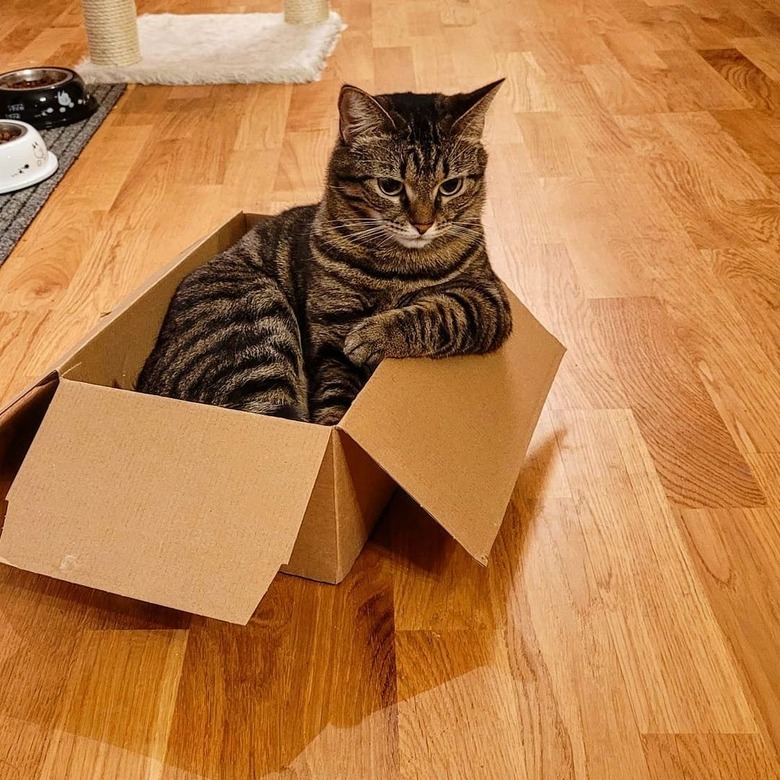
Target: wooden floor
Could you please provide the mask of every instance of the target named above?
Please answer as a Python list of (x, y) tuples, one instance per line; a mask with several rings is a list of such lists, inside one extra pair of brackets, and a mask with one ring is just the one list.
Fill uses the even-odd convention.
[[(335, 97), (343, 80), (377, 91), (470, 89), (505, 74), (487, 134), (492, 159), (488, 224), (494, 264), (542, 321), (570, 347), (488, 568), (482, 569), (404, 497), (397, 498), (349, 578), (339, 588), (279, 576), (247, 628), (187, 616), (3, 568), (0, 572), (0, 779), (46, 778), (313, 778), (317, 780), (396, 778), (674, 780), (780, 778), (780, 31), (780, 3), (775, 0), (339, 0), (348, 27), (321, 83), (298, 87), (256, 86), (130, 88), (0, 272), (0, 397), (17, 391), (162, 262), (240, 209), (266, 211), (317, 199), (335, 127)], [(74, 63), (85, 47), (76, 0), (3, 0), (0, 48), (1, 69), (38, 62)], [(140, 0), (139, 11), (267, 10), (251, 0)]]

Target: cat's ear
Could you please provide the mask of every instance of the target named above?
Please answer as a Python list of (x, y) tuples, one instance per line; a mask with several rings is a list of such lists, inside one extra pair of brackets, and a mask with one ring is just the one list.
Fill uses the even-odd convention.
[(349, 144), (357, 137), (366, 133), (375, 135), (392, 131), (395, 126), (393, 119), (375, 98), (359, 88), (349, 85), (344, 85), (341, 90), (339, 98), (340, 134), (344, 143)]
[(505, 80), (503, 78), (469, 93), (452, 96), (451, 100), (456, 118), (453, 124), (453, 133), (475, 140), (480, 140), (484, 129), (486, 112), (498, 90)]

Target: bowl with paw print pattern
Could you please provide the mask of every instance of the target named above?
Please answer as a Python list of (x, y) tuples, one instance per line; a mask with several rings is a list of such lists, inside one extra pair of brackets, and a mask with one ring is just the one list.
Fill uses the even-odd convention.
[(21, 69), (0, 74), (0, 118), (22, 121), (42, 130), (68, 124), (85, 119), (93, 114), (98, 106), (96, 99), (88, 91), (81, 77), (74, 71), (68, 68), (47, 66)]
[(0, 120), (0, 194), (12, 192), (38, 183), (49, 177), (57, 170), (58, 164), (56, 156), (48, 150), (41, 136), (35, 128), (23, 122), (11, 120)]

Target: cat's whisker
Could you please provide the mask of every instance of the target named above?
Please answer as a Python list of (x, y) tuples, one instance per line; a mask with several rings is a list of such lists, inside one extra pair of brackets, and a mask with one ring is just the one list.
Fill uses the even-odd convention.
[(322, 223), (322, 226), (330, 228), (335, 227), (359, 227), (363, 226), (367, 227), (378, 226), (382, 223), (360, 222), (334, 222), (332, 223)]
[(382, 235), (386, 232), (384, 227), (374, 227), (350, 233), (350, 238), (360, 240)]
[(476, 234), (481, 235), (482, 231), (476, 228), (470, 227), (471, 226), (459, 225), (454, 224), (450, 226), (450, 229), (455, 230), (473, 233)]
[(381, 218), (375, 217), (358, 217), (346, 218), (343, 217), (339, 218), (333, 218), (328, 220), (324, 220), (324, 223), (342, 222), (359, 221), (385, 221)]
[(395, 241), (395, 236), (391, 235), (392, 234), (388, 234), (384, 236), (382, 240), (378, 246), (382, 247), (386, 245)]
[(465, 226), (459, 225), (457, 226), (453, 226), (453, 229), (464, 232), (467, 232), (476, 235), (483, 235), (483, 231), (478, 229), (472, 228)]
[(346, 227), (350, 228), (363, 226), (370, 227), (376, 226), (379, 227), (384, 227), (384, 221), (380, 220), (361, 220), (351, 221), (333, 220), (335, 221), (320, 223), (324, 227)]
[(454, 227), (457, 227), (466, 229), (475, 230), (478, 232), (482, 232), (482, 225), (480, 220), (468, 220), (466, 221), (454, 221), (448, 224)]
[(480, 231), (459, 226), (453, 228), (454, 237), (466, 236), (473, 239), (476, 239), (478, 243), (484, 243), (484, 234)]
[(362, 229), (367, 230), (372, 230), (385, 229), (385, 225), (367, 225), (360, 228), (358, 228), (358, 230)]

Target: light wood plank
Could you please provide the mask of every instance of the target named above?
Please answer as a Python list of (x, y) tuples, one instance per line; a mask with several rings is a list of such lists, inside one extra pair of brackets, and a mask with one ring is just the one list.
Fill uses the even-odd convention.
[(764, 504), (764, 497), (692, 367), (677, 347), (666, 314), (655, 299), (637, 298), (594, 301), (593, 305), (610, 355), (669, 499), (682, 506), (757, 506)]
[(780, 556), (780, 513), (777, 509), (734, 510), (687, 510), (681, 513), (682, 525), (701, 580), (706, 588), (718, 620), (729, 639), (762, 730), (774, 746), (776, 752), (780, 746), (780, 713), (775, 705), (780, 687), (780, 672), (777, 667), (778, 622), (780, 614), (773, 592), (777, 579)]
[(704, 777), (713, 780), (729, 780), (737, 777), (746, 780), (770, 780), (780, 774), (780, 768), (773, 755), (766, 750), (761, 740), (753, 735), (648, 735), (644, 740), (647, 761), (653, 780), (697, 780)]
[(756, 722), (741, 686), (734, 660), (717, 624), (703, 588), (692, 571), (692, 564), (640, 430), (630, 412), (556, 412), (554, 416), (566, 472), (577, 505), (582, 531), (597, 586), (606, 608), (606, 616), (639, 730), (644, 733), (660, 732), (705, 733), (756, 732)]

